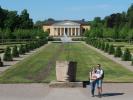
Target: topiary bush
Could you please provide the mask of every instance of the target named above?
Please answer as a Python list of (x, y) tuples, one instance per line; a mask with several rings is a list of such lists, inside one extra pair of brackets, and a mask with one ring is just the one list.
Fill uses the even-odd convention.
[(109, 51), (109, 43), (106, 43), (104, 51), (107, 52)]
[(112, 45), (109, 46), (109, 51), (107, 52), (111, 55), (112, 54), (114, 54), (115, 50), (114, 46)]
[(1, 56), (0, 58), (0, 67), (3, 67), (3, 63), (1, 59)]
[(98, 49), (102, 48), (101, 47), (101, 42), (99, 41), (98, 45)]
[(117, 57), (121, 57), (122, 56), (122, 52), (121, 47), (118, 46), (115, 51), (115, 52), (114, 56)]
[(30, 50), (29, 44), (25, 44), (25, 51), (27, 52), (31, 51)]
[(131, 64), (133, 67), (133, 57), (132, 60)]
[(122, 56), (122, 60), (125, 61), (131, 61), (131, 57), (132, 57), (130, 52), (128, 48), (127, 47), (124, 51), (123, 55)]
[(105, 43), (103, 42), (102, 41), (101, 50), (104, 50), (105, 48)]
[(4, 54), (3, 60), (6, 61), (12, 61), (13, 60), (11, 52), (11, 48), (9, 47), (7, 47)]
[(24, 45), (20, 45), (19, 50), (19, 54), (23, 54), (21, 55), (25, 54), (26, 50), (25, 51), (25, 46)]
[(17, 47), (16, 44), (13, 48), (12, 55), (14, 57), (19, 57), (19, 52)]

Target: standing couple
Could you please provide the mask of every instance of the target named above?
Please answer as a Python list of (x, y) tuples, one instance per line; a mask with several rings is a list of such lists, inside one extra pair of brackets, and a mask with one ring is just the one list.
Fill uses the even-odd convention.
[(102, 91), (102, 83), (104, 76), (104, 72), (101, 68), (101, 65), (99, 64), (97, 64), (97, 66), (92, 68), (91, 72), (90, 70), (90, 76), (89, 74), (90, 78), (91, 90), (92, 97), (96, 96), (94, 94), (95, 90), (95, 86), (97, 86), (98, 92), (98, 97), (101, 97)]

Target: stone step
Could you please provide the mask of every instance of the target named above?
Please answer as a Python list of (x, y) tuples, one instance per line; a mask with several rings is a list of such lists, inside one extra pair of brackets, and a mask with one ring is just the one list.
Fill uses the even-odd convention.
[(52, 81), (51, 83), (50, 81), (49, 87), (56, 88), (70, 88), (83, 87), (87, 87), (85, 86), (90, 83), (85, 82), (64, 82)]

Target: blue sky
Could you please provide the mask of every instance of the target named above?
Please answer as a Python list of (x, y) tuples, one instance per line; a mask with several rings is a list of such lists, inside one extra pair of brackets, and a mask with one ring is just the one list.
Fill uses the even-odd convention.
[(23, 9), (27, 9), (30, 14), (30, 17), (33, 18), (34, 22), (38, 20), (44, 20), (48, 18), (53, 18), (58, 20), (75, 19), (75, 20), (82, 19), (91, 20), (95, 17), (98, 16), (104, 18), (104, 17), (113, 13), (121, 12), (123, 11), (127, 11), (128, 7), (133, 3), (133, 0), (0, 0), (0, 6), (3, 8), (10, 10), (14, 10), (18, 11), (19, 14)]

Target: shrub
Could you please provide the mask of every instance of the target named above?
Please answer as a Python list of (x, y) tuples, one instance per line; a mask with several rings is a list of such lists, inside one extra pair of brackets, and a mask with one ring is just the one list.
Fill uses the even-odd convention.
[(25, 51), (25, 46), (24, 45), (20, 45), (19, 52), (19, 54), (25, 54), (26, 50)]
[(125, 61), (131, 61), (131, 54), (129, 50), (129, 49), (126, 48), (122, 56), (122, 60)]
[(101, 47), (101, 42), (99, 41), (98, 45), (98, 49), (102, 48)]
[(133, 66), (133, 59), (132, 57), (132, 61), (131, 65)]
[(3, 67), (3, 63), (1, 59), (1, 56), (0, 58), (0, 67)]
[(7, 47), (5, 51), (3, 60), (6, 61), (12, 61), (13, 60), (11, 52), (11, 48), (9, 47)]
[(110, 44), (108, 53), (110, 54), (114, 54), (115, 50), (113, 45), (111, 45)]
[(104, 50), (105, 48), (105, 43), (103, 42), (102, 41), (101, 50)]
[(121, 47), (118, 46), (115, 51), (115, 55), (113, 56), (117, 57), (121, 57), (122, 56), (122, 52)]
[(27, 52), (31, 51), (30, 50), (29, 44), (25, 44), (25, 51)]
[(15, 57), (19, 57), (19, 52), (16, 45), (13, 47), (12, 56)]
[(104, 51), (107, 52), (109, 51), (109, 43), (106, 43)]

